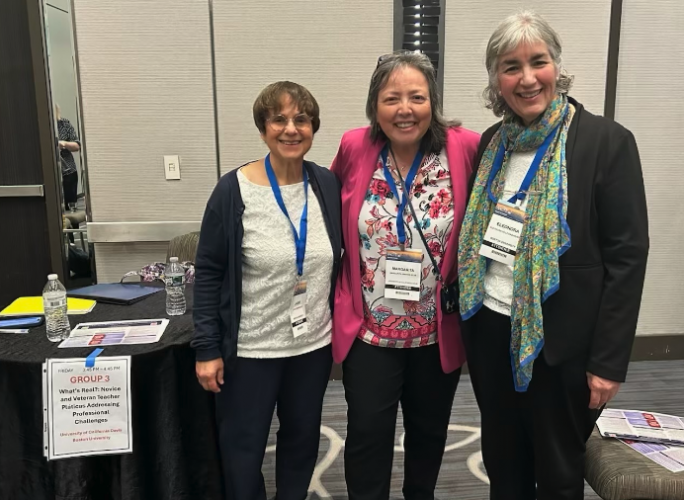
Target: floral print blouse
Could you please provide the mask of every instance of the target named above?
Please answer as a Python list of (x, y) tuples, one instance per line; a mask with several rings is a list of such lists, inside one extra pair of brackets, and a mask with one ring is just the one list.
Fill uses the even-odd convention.
[[(385, 178), (382, 157), (378, 157), (375, 170), (359, 216), (360, 257), (363, 295), (365, 304), (364, 322), (358, 337), (365, 342), (374, 345), (393, 348), (409, 348), (435, 344), (437, 339), (436, 278), (432, 271), (433, 265), (426, 251), (430, 251), (439, 265), (442, 261), (446, 245), (453, 227), (453, 206), (452, 187), (445, 150), (440, 153), (426, 155), (410, 190), (410, 199), (428, 245), (427, 250), (415, 228), (410, 209), (407, 205), (403, 215), (406, 229), (406, 248), (421, 249), (423, 253), (422, 274), (420, 301), (410, 301), (384, 298), (386, 248), (400, 248), (396, 228), (398, 202)], [(403, 195), (400, 181), (395, 180), (398, 194)], [(390, 157), (387, 166), (393, 170)]]

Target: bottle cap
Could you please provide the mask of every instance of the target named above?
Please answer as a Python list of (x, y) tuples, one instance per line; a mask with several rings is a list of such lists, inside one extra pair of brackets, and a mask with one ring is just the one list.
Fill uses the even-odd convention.
[(178, 262), (178, 257), (170, 257), (169, 261), (173, 263), (174, 262)]
[(58, 275), (56, 274), (51, 274), (49, 275), (48, 276), (48, 280), (56, 280), (58, 279)]

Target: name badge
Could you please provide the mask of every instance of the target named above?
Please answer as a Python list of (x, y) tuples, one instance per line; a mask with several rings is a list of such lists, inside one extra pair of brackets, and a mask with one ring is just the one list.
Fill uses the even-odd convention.
[(496, 206), (483, 240), (479, 254), (498, 262), (508, 265), (514, 264), (520, 238), (523, 230), (525, 217), (525, 211), (516, 205), (505, 201), (500, 201)]
[(300, 280), (295, 286), (291, 312), (291, 321), (294, 337), (296, 338), (308, 332), (308, 325), (306, 317), (307, 287), (306, 281)]
[(413, 301), (420, 301), (420, 289), (422, 273), (422, 266), (423, 254), (422, 250), (411, 249), (399, 250), (386, 250), (385, 298)]

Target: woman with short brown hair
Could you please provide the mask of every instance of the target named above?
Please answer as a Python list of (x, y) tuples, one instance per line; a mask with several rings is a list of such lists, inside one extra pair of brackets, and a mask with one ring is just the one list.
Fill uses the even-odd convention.
[(254, 122), (270, 152), (265, 157), (245, 165), (223, 176), (210, 198), (202, 224), (196, 262), (194, 314), (195, 327), (196, 373), (203, 388), (216, 393), (218, 431), (228, 498), (239, 500), (267, 500), (261, 468), (275, 407), (280, 426), (277, 436), (276, 469), (277, 498), (304, 500), (318, 456), (323, 398), (331, 368), (331, 318), (335, 283), (341, 256), (340, 191), (336, 177), (328, 170), (304, 159), (320, 125), (318, 104), (306, 88), (291, 82), (277, 82), (263, 89), (253, 107)]

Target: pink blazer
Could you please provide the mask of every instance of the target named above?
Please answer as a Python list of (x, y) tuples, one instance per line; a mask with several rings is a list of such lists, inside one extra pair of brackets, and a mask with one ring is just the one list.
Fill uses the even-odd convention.
[[(335, 362), (340, 363), (344, 360), (361, 328), (364, 315), (364, 308), (361, 283), (358, 226), (358, 218), (380, 153), (385, 144), (370, 141), (369, 126), (347, 131), (342, 138), (338, 152), (330, 168), (342, 182), (342, 227), (345, 249), (335, 295), (332, 348)], [(453, 229), (445, 249), (445, 256), (442, 269), (449, 284), (455, 280), (457, 272), (457, 250), (459, 233), (468, 198), (468, 182), (473, 169), (480, 136), (474, 132), (458, 126), (447, 131), (446, 151), (453, 188), (454, 208)], [(441, 301), (437, 299), (438, 340), (443, 371), (449, 373), (459, 368), (466, 361), (460, 333), (460, 318), (457, 313), (444, 317), (441, 310)], [(441, 286), (438, 282), (437, 290), (438, 298), (441, 291)]]

